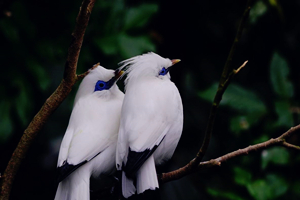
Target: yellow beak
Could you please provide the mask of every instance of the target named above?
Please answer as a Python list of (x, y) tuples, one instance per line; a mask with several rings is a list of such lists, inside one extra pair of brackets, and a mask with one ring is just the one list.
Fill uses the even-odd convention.
[(124, 73), (124, 71), (120, 70), (122, 71), (115, 71), (115, 78), (116, 80), (120, 78)]
[(172, 64), (173, 65), (181, 61), (180, 59), (175, 59), (171, 60)]

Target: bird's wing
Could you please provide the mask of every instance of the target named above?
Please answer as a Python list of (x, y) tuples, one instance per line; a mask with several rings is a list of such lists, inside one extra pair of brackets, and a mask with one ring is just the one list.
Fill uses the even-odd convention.
[(155, 150), (163, 140), (166, 134), (169, 130), (176, 116), (176, 108), (174, 112), (174, 97), (178, 95), (178, 90), (172, 82), (168, 81), (162, 87), (161, 82), (149, 82), (136, 84), (133, 88), (128, 87), (123, 104), (121, 122), (119, 133), (118, 145), (117, 166), (120, 170), (120, 166), (124, 163), (123, 169), (128, 176), (133, 175)]
[[(87, 98), (77, 102), (73, 109), (68, 127), (61, 145), (58, 162), (59, 173), (63, 174), (64, 177), (85, 163), (92, 159), (107, 148), (111, 143), (116, 142), (119, 123), (119, 111), (121, 106), (121, 102), (109, 101), (103, 102), (99, 102), (99, 99)], [(94, 106), (98, 104), (100, 106)]]
[[(128, 177), (133, 177), (136, 172), (143, 164), (154, 152), (156, 149), (161, 143), (165, 137), (167, 132), (168, 132), (169, 128), (170, 127), (165, 124), (160, 124), (160, 127), (157, 129), (149, 129), (149, 125), (151, 126), (150, 124), (146, 125), (145, 123), (145, 130), (148, 128), (149, 131), (145, 131), (141, 134), (140, 135), (138, 139), (129, 143), (127, 159), (126, 164), (123, 169)], [(138, 134), (138, 132), (133, 131), (133, 134)], [(151, 130), (154, 131), (150, 133)], [(141, 147), (139, 148), (136, 147)]]

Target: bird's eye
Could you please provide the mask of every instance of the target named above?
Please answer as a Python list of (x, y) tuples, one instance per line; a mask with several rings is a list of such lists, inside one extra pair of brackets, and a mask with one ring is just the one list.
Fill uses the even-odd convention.
[(104, 83), (100, 82), (102, 83), (99, 83), (99, 87), (102, 88), (104, 87)]
[(159, 75), (163, 75), (163, 76), (167, 74), (168, 73), (168, 69), (167, 69), (164, 67), (163, 67), (159, 74)]
[(107, 86), (107, 82), (105, 82), (100, 80), (98, 81), (97, 82), (95, 86), (95, 90), (93, 91), (100, 91), (105, 89), (109, 89), (105, 86)]

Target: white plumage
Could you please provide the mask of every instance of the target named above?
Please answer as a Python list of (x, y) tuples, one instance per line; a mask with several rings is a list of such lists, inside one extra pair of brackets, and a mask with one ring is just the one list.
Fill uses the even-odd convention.
[(115, 83), (123, 72), (118, 70), (108, 70), (99, 65), (96, 68), (92, 69), (86, 77), (82, 81), (76, 95), (73, 109), (67, 129), (61, 144), (58, 160), (59, 181), (60, 181), (55, 198), (57, 200), (86, 200), (90, 199), (90, 176), (97, 178), (101, 176), (110, 175), (115, 169), (115, 161), (117, 137), (119, 126), (121, 108), (124, 96)]
[(122, 192), (124, 197), (127, 198), (136, 193), (139, 194), (149, 189), (154, 190), (159, 187), (157, 177), (155, 165), (160, 164), (171, 158), (174, 152), (180, 138), (183, 126), (183, 111), (181, 98), (177, 88), (174, 83), (170, 81), (169, 69), (173, 65), (181, 60), (175, 60), (165, 59), (154, 53), (149, 53), (139, 56), (137, 56), (121, 62), (121, 68), (126, 68), (127, 77), (125, 81), (125, 87), (126, 91), (121, 114), (121, 119), (118, 140), (116, 162), (118, 170), (122, 170)]

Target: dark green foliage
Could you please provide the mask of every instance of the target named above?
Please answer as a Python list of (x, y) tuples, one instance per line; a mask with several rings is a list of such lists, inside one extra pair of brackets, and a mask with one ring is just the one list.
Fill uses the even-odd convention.
[(137, 34), (139, 30), (143, 29), (147, 24), (152, 16), (157, 12), (158, 8), (158, 4), (142, 4), (138, 6), (133, 7), (129, 7), (122, 1), (111, 1), (110, 3), (106, 2), (99, 4), (103, 6), (101, 11), (107, 12), (107, 7), (112, 11), (107, 13), (107, 20), (103, 28), (107, 31), (102, 32), (101, 36), (94, 39), (95, 43), (100, 50), (105, 54), (111, 56), (121, 56), (122, 59), (128, 58), (145, 52), (151, 51), (155, 51), (155, 46), (149, 37), (150, 36), (142, 32), (144, 34)]
[[(272, 101), (268, 102), (270, 111), (254, 92), (245, 89), (239, 85), (231, 84), (228, 88), (224, 95), (220, 106), (226, 106), (238, 113), (238, 116), (233, 115), (230, 120), (230, 130), (234, 133), (239, 133), (246, 130), (250, 131), (256, 127), (262, 126), (267, 128), (264, 132), (259, 135), (260, 138), (249, 143), (252, 144), (268, 140), (276, 128), (280, 128), (284, 127), (287, 129), (294, 125), (293, 116), (290, 109), (294, 90), (293, 86), (288, 77), (289, 67), (286, 60), (275, 51), (271, 59), (270, 70), (271, 87), (276, 95), (274, 95)], [(279, 174), (280, 170), (276, 172), (268, 172), (268, 165), (279, 166), (285, 166), (287, 170), (291, 162), (290, 153), (285, 147), (274, 147), (262, 151), (261, 156), (261, 169), (264, 173), (255, 178), (253, 178), (251, 170), (245, 170), (238, 166), (233, 169), (233, 175), (235, 183), (238, 185), (246, 187), (248, 192), (254, 199), (261, 200), (274, 199), (278, 198), (286, 193), (289, 187), (287, 183), (289, 178)], [(221, 197), (225, 199), (243, 199), (233, 193), (222, 191), (221, 190), (208, 188), (208, 192), (215, 197)], [(198, 93), (199, 97), (211, 102), (217, 87), (217, 83), (214, 83), (211, 87)], [(275, 113), (277, 117), (273, 120), (264, 120), (264, 118), (269, 118)], [(246, 165), (249, 168), (253, 163)]]
[[(262, 101), (256, 96), (256, 94), (251, 91), (245, 89), (240, 86), (235, 84), (231, 84), (227, 89), (224, 94), (220, 105), (224, 105), (229, 107), (237, 112), (239, 114), (236, 116), (231, 118), (230, 126), (232, 131), (235, 133), (239, 133), (240, 131), (248, 129), (267, 113), (266, 107)], [(207, 100), (212, 100), (218, 87), (218, 83), (214, 83), (210, 88), (202, 92), (198, 93), (200, 97)]]
[[(78, 73), (84, 72), (98, 62), (105, 67), (116, 69), (119, 62), (132, 56), (151, 51), (155, 51), (164, 57), (177, 58), (183, 60), (170, 71), (173, 81), (179, 89), (183, 100), (185, 121), (183, 135), (172, 159), (163, 167), (158, 169), (158, 173), (173, 170), (183, 166), (195, 156), (200, 147), (205, 129), (210, 108), (224, 64), (235, 36), (238, 23), (246, 6), (246, 1), (231, 0), (227, 1), (133, 1), (113, 0), (111, 1), (97, 1), (93, 10), (84, 40), (78, 66)], [(218, 112), (212, 138), (204, 160), (209, 160), (241, 148), (279, 136), (290, 127), (299, 124), (299, 92), (300, 14), (298, 1), (257, 0), (253, 6), (247, 23), (232, 63), (235, 69), (246, 60), (250, 60), (245, 68), (240, 71), (226, 90)], [(0, 91), (0, 173), (2, 173), (25, 128), (61, 80), (73, 29), (81, 1), (15, 1), (0, 1), (0, 33), (1, 43), (0, 54), (1, 68)], [(297, 172), (300, 166), (299, 152), (280, 147), (275, 147), (234, 159), (225, 163), (219, 168), (213, 168), (161, 186), (162, 199), (182, 200), (191, 199), (244, 199), (248, 200), (283, 199), (300, 199), (300, 178)], [(49, 120), (31, 148), (18, 174), (14, 184), (11, 199), (53, 199), (57, 187), (55, 170), (60, 142), (66, 129), (76, 91), (76, 86), (71, 94)], [(300, 138), (297, 134), (288, 141), (299, 146)], [(119, 85), (123, 88), (122, 80)], [(115, 199), (109, 195), (108, 199)]]

